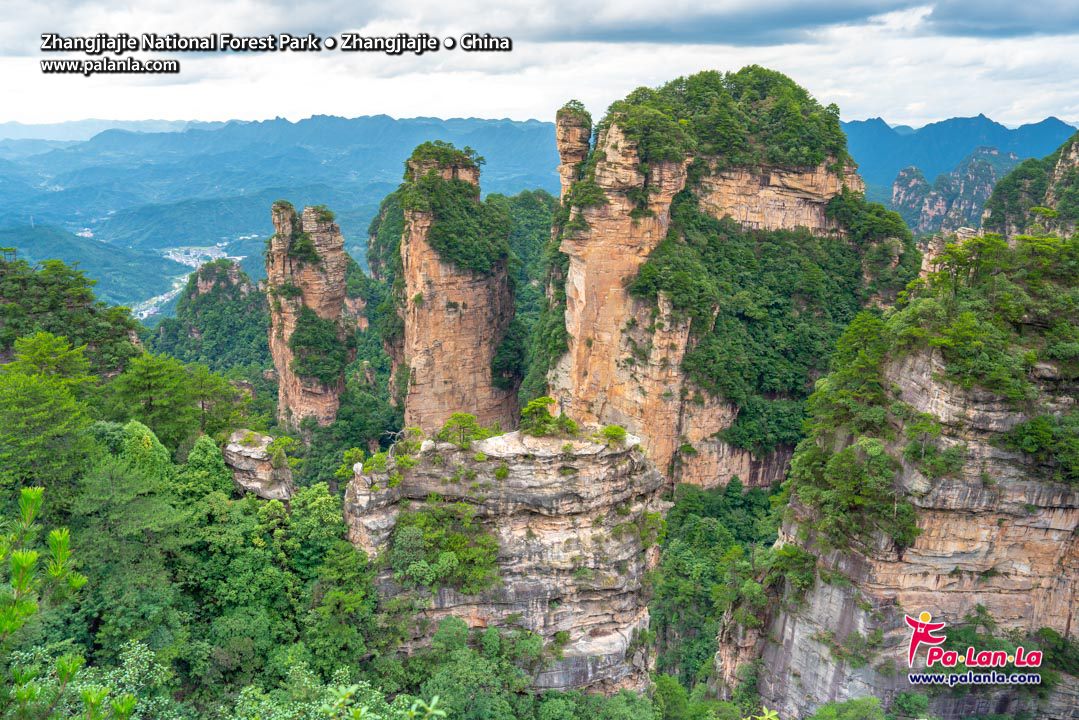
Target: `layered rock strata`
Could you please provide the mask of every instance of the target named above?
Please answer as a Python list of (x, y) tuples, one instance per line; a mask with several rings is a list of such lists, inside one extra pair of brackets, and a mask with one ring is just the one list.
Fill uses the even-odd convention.
[[(405, 231), (401, 241), (403, 293), (399, 310), (403, 319), (403, 336), (387, 346), (395, 366), (395, 377), (407, 372), (407, 391), (404, 400), (406, 426), (419, 427), (428, 433), (438, 430), (455, 411), (473, 414), (483, 426), (498, 424), (503, 431), (517, 427), (518, 409), (515, 388), (496, 387), (490, 366), (514, 314), (514, 302), (505, 261), (499, 261), (488, 275), (459, 268), (441, 258), (427, 240), (432, 223), (438, 221), (430, 211), (417, 209), (405, 209)], [(410, 161), (409, 171), (413, 180), (433, 172), (446, 181), (459, 180), (478, 186), (479, 168)]]
[[(790, 454), (789, 448), (759, 459), (716, 438), (737, 418), (737, 406), (697, 389), (683, 374), (680, 363), (691, 343), (688, 321), (674, 318), (669, 304), (661, 296), (658, 309), (630, 295), (627, 287), (649, 255), (669, 231), (671, 200), (686, 186), (688, 161), (653, 163), (646, 178), (636, 148), (616, 121), (602, 129), (597, 139), (595, 179), (607, 202), (582, 208), (575, 207), (559, 248), (570, 258), (565, 284), (568, 352), (555, 363), (548, 377), (552, 394), (567, 414), (587, 422), (622, 424), (640, 437), (657, 466), (677, 480), (708, 486), (724, 485), (735, 475), (747, 485), (766, 486), (783, 477)], [(845, 187), (860, 191), (865, 187), (851, 167), (838, 176), (825, 164), (799, 172), (766, 168), (728, 169), (706, 173), (697, 186), (702, 208), (717, 217), (731, 216), (748, 228), (769, 230), (805, 227), (816, 233), (839, 233), (838, 227), (825, 213), (826, 204)], [(585, 136), (574, 115), (559, 115), (558, 134), (564, 196), (567, 179), (576, 179)], [(644, 213), (631, 198), (639, 188), (647, 188)]]
[(276, 461), (271, 447), (272, 437), (244, 429), (240, 429), (232, 433), (223, 451), (223, 455), (226, 466), (232, 471), (234, 483), (241, 493), (249, 493), (268, 500), (289, 501), (294, 491), (294, 487), (291, 469), (283, 453), (279, 455)]
[[(933, 481), (904, 461), (898, 485), (916, 507), (921, 535), (900, 554), (884, 542), (870, 553), (819, 552), (820, 565), (840, 580), (818, 581), (799, 607), (782, 609), (759, 635), (728, 631), (720, 640), (716, 674), (733, 688), (739, 665), (757, 656), (763, 659), (758, 688), (763, 702), (785, 718), (809, 716), (821, 703), (871, 695), (887, 706), (899, 692), (915, 690), (906, 679), (909, 630), (902, 617), (926, 611), (950, 626), (959, 624), (980, 605), (995, 620), (997, 637), (1015, 631), (1021, 636), (1047, 626), (1067, 637), (1075, 637), (1079, 577), (1079, 487), (1045, 481), (1050, 472), (1019, 454), (1002, 449), (994, 439), (1026, 418), (1000, 397), (979, 389), (967, 391), (942, 380), (944, 366), (937, 356), (920, 352), (888, 365), (884, 377), (917, 412), (934, 414), (942, 424), (942, 448), (965, 443), (967, 459), (959, 473)], [(1078, 688), (1075, 679), (1066, 676), (1047, 702), (1008, 686), (965, 695), (932, 694), (930, 713), (948, 720), (977, 715), (1030, 711), (1040, 718), (1074, 718)], [(1079, 387), (1060, 380), (1055, 368), (1041, 364), (1035, 370), (1043, 393), (1035, 404), (1041, 412), (1060, 413), (1076, 403)], [(802, 531), (794, 522), (781, 528), (780, 543), (798, 543), (815, 550), (811, 519)], [(861, 661), (856, 663), (846, 648), (860, 648)], [(902, 457), (901, 441), (896, 441), (892, 453)], [(915, 667), (924, 668), (924, 651)]]
[(335, 323), (338, 339), (342, 340), (355, 331), (355, 322), (350, 323), (344, 316), (346, 286), (345, 275), (348, 257), (344, 250), (344, 240), (338, 227), (324, 210), (307, 207), (299, 217), (289, 203), (278, 203), (273, 206), (272, 215), (275, 231), (266, 254), (267, 284), (270, 300), (269, 344), (279, 383), (278, 419), (288, 425), (297, 425), (306, 418), (313, 418), (322, 427), (335, 421), (344, 382), (343, 370), (337, 378), (327, 383), (317, 378), (301, 376), (294, 369), (295, 356), (290, 342), (304, 307), (310, 309), (317, 317)]
[[(669, 504), (659, 499), (664, 480), (642, 451), (637, 437), (629, 436), (623, 445), (611, 446), (588, 440), (533, 437), (515, 432), (473, 442), (468, 451), (448, 443), (423, 442), (413, 467), (395, 466), (392, 457), (385, 472), (364, 474), (359, 464), (345, 494), (345, 514), (351, 542), (374, 557), (388, 549), (403, 502), (411, 500), (411, 508), (436, 493), (448, 501), (465, 501), (475, 508), (475, 519), (498, 540), (498, 584), (480, 595), (466, 595), (441, 587), (420, 617), (430, 619), (428, 634), (445, 615), (461, 616), (471, 627), (522, 627), (561, 647), (561, 653), (531, 679), (536, 689), (592, 688), (605, 691), (647, 687), (648, 660), (633, 640), (649, 623), (645, 574), (658, 562), (658, 547), (646, 523), (656, 523)], [(397, 597), (402, 591), (386, 570), (379, 581), (382, 593)], [(416, 623), (410, 645), (425, 642), (426, 635)]]

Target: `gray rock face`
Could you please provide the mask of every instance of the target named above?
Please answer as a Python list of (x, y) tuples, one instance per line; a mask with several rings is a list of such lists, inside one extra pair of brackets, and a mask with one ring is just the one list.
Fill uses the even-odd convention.
[(251, 493), (262, 499), (288, 501), (294, 491), (291, 470), (286, 461), (275, 466), (269, 445), (273, 441), (272, 437), (244, 429), (239, 429), (232, 434), (223, 452), (225, 463), (233, 473), (234, 482), (241, 492)]
[[(487, 528), (498, 541), (499, 585), (479, 595), (465, 595), (446, 588), (439, 589), (422, 615), (430, 621), (425, 632), (415, 629), (411, 646), (425, 642), (442, 617), (461, 616), (471, 627), (522, 627), (542, 636), (546, 643), (554, 642), (557, 633), (569, 633), (558, 660), (553, 660), (532, 679), (536, 689), (590, 688), (604, 691), (647, 686), (648, 662), (633, 642), (636, 633), (648, 628), (647, 594), (643, 575), (658, 562), (658, 548), (644, 529), (670, 506), (659, 498), (664, 481), (631, 435), (622, 447), (562, 438), (535, 438), (515, 432), (472, 443), (467, 451), (448, 443), (422, 442), (415, 467), (401, 468), (391, 457), (386, 472), (364, 474), (359, 465), (345, 495), (345, 514), (352, 543), (374, 556), (389, 546), (402, 501), (422, 501), (434, 492), (449, 501), (463, 501), (475, 507), (475, 520)], [(400, 593), (387, 570), (380, 579), (381, 593)], [(390, 476), (400, 472), (391, 489)]]
[[(739, 663), (758, 657), (764, 659), (758, 685), (763, 702), (785, 717), (806, 717), (823, 703), (873, 695), (888, 705), (899, 692), (915, 690), (906, 678), (909, 630), (902, 617), (926, 611), (953, 627), (981, 605), (997, 622), (996, 636), (1014, 631), (1023, 636), (1045, 626), (1074, 638), (1079, 578), (1079, 488), (1047, 481), (1049, 470), (998, 446), (993, 439), (1028, 417), (998, 396), (978, 388), (964, 390), (944, 380), (940, 358), (925, 352), (909, 355), (885, 368), (885, 379), (916, 412), (935, 414), (942, 426), (941, 446), (966, 445), (966, 463), (955, 475), (932, 480), (904, 461), (897, 481), (917, 510), (920, 536), (899, 555), (891, 544), (882, 541), (869, 553), (818, 551), (819, 566), (844, 579), (830, 584), (819, 578), (800, 606), (777, 611), (756, 647), (745, 648), (721, 636), (716, 673), (730, 681)], [(1056, 720), (1079, 717), (1077, 678), (1065, 676), (1045, 701), (1006, 687), (963, 695), (937, 694), (931, 698), (930, 715), (951, 720), (985, 714), (1031, 711), (1035, 717)], [(1043, 395), (1032, 406), (1035, 413), (1063, 411), (1076, 403), (1077, 387), (1060, 380), (1055, 368), (1047, 365), (1033, 370)], [(779, 542), (800, 544), (814, 551), (812, 515), (798, 511), (799, 521), (782, 527)], [(875, 636), (878, 640), (860, 649), (861, 662), (845, 650)], [(901, 434), (890, 451), (900, 457), (905, 440)], [(915, 671), (924, 667), (924, 651), (915, 662)]]

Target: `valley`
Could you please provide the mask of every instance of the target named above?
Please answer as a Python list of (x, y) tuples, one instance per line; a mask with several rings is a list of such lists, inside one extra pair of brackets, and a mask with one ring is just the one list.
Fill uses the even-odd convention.
[[(90, 138), (4, 146), (1, 228), (0, 330), (0, 513), (10, 519), (0, 597), (0, 717), (307, 719), (335, 717), (531, 720), (1074, 720), (1079, 712), (1079, 641), (1074, 621), (1079, 563), (1079, 132), (1054, 118), (1010, 129), (981, 116), (900, 129), (876, 119), (842, 124), (839, 110), (779, 71), (750, 64), (734, 72), (706, 70), (630, 92), (599, 113), (568, 99), (548, 122), (367, 116), (106, 130)], [(921, 686), (932, 656), (910, 638), (930, 615), (942, 651), (999, 653), (1007, 672), (1038, 669), (1038, 682)]]

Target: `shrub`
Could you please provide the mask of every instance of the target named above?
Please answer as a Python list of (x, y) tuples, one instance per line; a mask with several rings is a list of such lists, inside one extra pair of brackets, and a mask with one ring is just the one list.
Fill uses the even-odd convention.
[(436, 439), (445, 442), (452, 442), (462, 449), (468, 449), (473, 441), (485, 439), (499, 434), (500, 428), (496, 425), (485, 427), (479, 425), (476, 416), (466, 413), (453, 413), (449, 419), (436, 435)]
[(343, 340), (338, 335), (338, 328), (334, 322), (320, 317), (309, 307), (305, 306), (300, 309), (297, 319), (296, 327), (288, 341), (289, 347), (295, 355), (291, 365), (292, 370), (301, 376), (316, 379), (324, 385), (332, 385), (339, 382), (356, 346), (356, 338), (354, 333), (348, 333)]
[(614, 445), (621, 446), (625, 444), (627, 436), (627, 432), (625, 428), (619, 425), (608, 425), (601, 430), (601, 435), (609, 445)]
[(548, 407), (555, 403), (554, 399), (548, 396), (544, 396), (530, 401), (522, 411), (522, 419), (520, 429), (522, 433), (538, 437), (557, 435), (566, 435), (573, 436), (577, 434), (578, 430), (576, 423), (565, 414), (561, 414), (556, 418), (550, 414)]
[(399, 515), (386, 560), (395, 572), (395, 579), (406, 584), (425, 586), (432, 589), (441, 586), (448, 586), (466, 594), (478, 593), (492, 586), (497, 580), (496, 558), (499, 544), (483, 527), (473, 521), (475, 509), (464, 503), (449, 504), (433, 504), (421, 510), (403, 512)]

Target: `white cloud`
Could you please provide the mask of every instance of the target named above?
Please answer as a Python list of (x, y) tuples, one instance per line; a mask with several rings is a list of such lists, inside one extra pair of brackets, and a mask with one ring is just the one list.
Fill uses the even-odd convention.
[[(915, 4), (901, 0), (863, 0), (842, 11), (839, 3), (810, 4), (788, 0), (724, 0), (701, 12), (699, 3), (682, 0), (654, 3), (608, 0), (591, 4), (558, 0), (543, 3), (482, 0), (466, 12), (450, 3), (331, 0), (243, 0), (233, 3), (145, 0), (139, 3), (71, 0), (48, 7), (22, 5), (0, 28), (0, 95), (5, 98), (0, 121), (49, 122), (86, 118), (253, 119), (281, 116), (296, 120), (311, 115), (475, 116), (549, 119), (566, 99), (578, 97), (596, 114), (637, 86), (656, 85), (679, 75), (706, 69), (733, 70), (754, 62), (786, 72), (825, 102), (838, 102), (846, 119), (881, 116), (891, 122), (917, 125), (955, 115), (984, 114), (1011, 125), (1047, 117), (1079, 118), (1079, 56), (1074, 52), (1079, 35), (987, 37), (941, 35), (940, 18), (954, 16), (954, 2), (943, 13), (930, 2)], [(103, 31), (206, 33), (340, 32), (346, 30), (375, 34), (429, 31), (443, 37), (473, 31), (513, 36), (512, 53), (466, 53), (459, 50), (394, 57), (376, 53), (341, 53), (175, 54), (183, 66), (179, 76), (45, 76), (40, 71), (37, 43), (39, 33), (90, 34)], [(722, 27), (725, 17), (758, 41), (752, 46), (696, 36), (689, 29)], [(781, 44), (759, 27), (777, 17), (790, 38)], [(818, 4), (826, 22), (798, 15), (796, 9)]]

